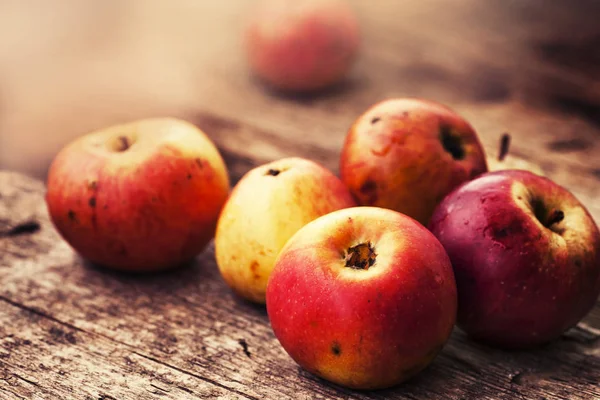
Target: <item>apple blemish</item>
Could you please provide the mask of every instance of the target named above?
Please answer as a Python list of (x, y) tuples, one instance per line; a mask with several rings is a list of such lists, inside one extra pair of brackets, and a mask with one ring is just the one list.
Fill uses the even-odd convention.
[(268, 169), (266, 175), (275, 176), (279, 175), (281, 171), (277, 169)]
[(331, 346), (331, 350), (332, 354), (339, 357), (341, 354), (341, 349), (340, 344), (336, 341), (334, 341)]
[(67, 214), (69, 219), (69, 220), (74, 221), (76, 221), (76, 214), (73, 210), (69, 210)]
[(377, 255), (374, 250), (370, 242), (365, 242), (349, 248), (347, 254), (345, 258), (346, 262), (346, 267), (352, 268), (356, 269), (367, 270), (374, 265)]

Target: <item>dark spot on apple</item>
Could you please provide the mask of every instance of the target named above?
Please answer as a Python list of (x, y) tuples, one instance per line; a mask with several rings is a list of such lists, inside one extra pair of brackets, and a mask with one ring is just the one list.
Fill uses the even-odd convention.
[(259, 263), (255, 260), (253, 261), (252, 261), (250, 265), (250, 269), (253, 275), (253, 278), (257, 280), (260, 279), (260, 274), (258, 273)]
[(361, 185), (360, 189), (359, 189), (361, 193), (367, 194), (372, 192), (376, 190), (377, 189), (377, 185), (375, 181), (368, 179)]
[(202, 159), (198, 158), (196, 158), (195, 161), (199, 168), (202, 169), (204, 168), (204, 165)]
[(248, 349), (248, 345), (245, 339), (239, 339), (238, 342), (241, 346), (245, 355), (248, 357), (251, 357), (251, 354)]
[(349, 248), (345, 256), (346, 266), (354, 269), (367, 270), (374, 265), (377, 255), (374, 250), (370, 241), (365, 243), (361, 243), (355, 246)]
[(508, 232), (508, 228), (502, 228), (496, 231), (495, 232), (495, 237), (498, 238), (503, 238), (507, 236), (508, 236), (509, 230)]
[(36, 221), (28, 221), (17, 225), (13, 227), (6, 232), (0, 232), (0, 237), (4, 236), (11, 237), (34, 233), (40, 230), (40, 224)]
[(95, 180), (91, 180), (88, 184), (88, 189), (94, 191), (97, 189), (97, 181)]
[(379, 117), (375, 117), (371, 119), (371, 124), (375, 124), (381, 120), (381, 118)]
[(337, 341), (334, 341), (331, 346), (331, 351), (334, 355), (339, 357), (341, 355), (342, 351), (340, 345)]
[(455, 160), (461, 160), (465, 158), (465, 153), (460, 136), (456, 134), (450, 126), (443, 124), (439, 127), (440, 133), (439, 137), (443, 147)]
[(404, 111), (402, 114), (403, 117), (407, 117), (409, 116), (409, 112), (408, 111)]
[(157, 202), (157, 197), (153, 196), (152, 198), (151, 196), (151, 202)]
[(575, 258), (574, 264), (576, 267), (581, 268), (583, 264), (581, 259), (577, 258), (576, 260)]
[(69, 210), (67, 215), (68, 215), (69, 220), (74, 221), (78, 220), (77, 219), (76, 213), (72, 210)]
[(106, 203), (103, 207), (104, 210), (107, 210), (108, 209), (108, 205)]
[(365, 201), (366, 204), (373, 204), (377, 201), (378, 197), (377, 192), (377, 183), (370, 179), (368, 179), (360, 186), (359, 191), (368, 198)]
[(193, 179), (192, 178), (192, 175), (188, 173), (187, 178), (189, 180)]
[(275, 176), (279, 175), (281, 171), (277, 169), (268, 169), (267, 174), (265, 175)]
[(95, 197), (91, 197), (88, 202), (89, 206), (93, 208), (94, 207), (96, 206), (96, 199)]

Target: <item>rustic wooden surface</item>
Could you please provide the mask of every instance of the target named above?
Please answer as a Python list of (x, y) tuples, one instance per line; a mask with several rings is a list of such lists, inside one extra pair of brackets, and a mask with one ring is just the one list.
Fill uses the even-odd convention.
[[(270, 329), (264, 308), (243, 301), (233, 295), (218, 275), (211, 246), (193, 264), (172, 272), (142, 276), (113, 273), (86, 264), (61, 240), (49, 222), (43, 203), (43, 182), (10, 172), (0, 172), (0, 399), (145, 399), (170, 398), (311, 399), (315, 398), (496, 399), (600, 399), (600, 304), (580, 324), (554, 343), (531, 352), (505, 352), (474, 344), (456, 329), (447, 347), (427, 370), (401, 387), (377, 392), (350, 391), (315, 378), (298, 368), (277, 343)], [(478, 131), (492, 159), (502, 132), (513, 134), (508, 166), (533, 166), (574, 192), (600, 222), (600, 62), (597, 51), (600, 35), (596, 22), (598, 1), (582, 1), (567, 10), (557, 3), (540, 0), (502, 5), (470, 0), (452, 4), (435, 1), (409, 2), (399, 10), (397, 0), (381, 0), (375, 8), (368, 2), (354, 1), (364, 30), (364, 50), (350, 78), (336, 89), (313, 96), (296, 98), (269, 92), (248, 75), (239, 46), (239, 25), (249, 1), (230, 1), (226, 7), (208, 5), (214, 2), (194, 2), (194, 10), (211, 26), (232, 28), (204, 43), (214, 57), (198, 66), (197, 100), (168, 113), (194, 122), (213, 138), (225, 156), (233, 181), (256, 164), (291, 155), (313, 158), (336, 172), (340, 146), (351, 121), (372, 103), (392, 96), (422, 96), (447, 103), (470, 120)], [(122, 114), (107, 119), (95, 118), (89, 126), (79, 120), (77, 127), (83, 131), (126, 118)], [(160, 110), (139, 108), (129, 118), (165, 113)]]

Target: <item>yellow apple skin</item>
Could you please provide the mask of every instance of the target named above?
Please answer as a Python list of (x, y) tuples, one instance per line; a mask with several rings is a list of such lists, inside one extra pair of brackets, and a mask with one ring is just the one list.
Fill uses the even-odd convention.
[(222, 211), (218, 223), (215, 238), (215, 254), (219, 270), (226, 283), (240, 296), (253, 302), (264, 304), (266, 285), (275, 260), (280, 250), (291, 236), (304, 225), (320, 216), (336, 210), (353, 206), (355, 202), (347, 189), (335, 175), (324, 167), (313, 161), (296, 157), (282, 159), (254, 168), (244, 175), (234, 188)]
[[(457, 290), (450, 260), (440, 242), (423, 226), (404, 214), (377, 207), (353, 207), (328, 214), (306, 225), (289, 240), (278, 257), (267, 286), (267, 311), (274, 333), (284, 349), (298, 364), (311, 373), (335, 383), (355, 389), (380, 389), (400, 384), (426, 368), (441, 350), (451, 335), (457, 312)], [(349, 264), (351, 249), (366, 242), (374, 253), (372, 266)]]
[(455, 187), (488, 170), (484, 150), (474, 129), (467, 121), (446, 106), (429, 100), (408, 98), (393, 98), (375, 104), (358, 117), (349, 130), (340, 156), (340, 176), (360, 205), (388, 208), (408, 215), (426, 226), (436, 205)]
[(185, 121), (171, 118), (151, 118), (108, 127), (82, 136), (65, 146), (56, 156), (51, 165), (47, 179), (46, 202), (51, 219), (59, 233), (82, 257), (102, 266), (125, 271), (138, 272), (168, 269), (189, 261), (203, 250), (214, 235), (219, 213), (229, 194), (229, 180), (226, 166), (213, 142), (197, 127)]

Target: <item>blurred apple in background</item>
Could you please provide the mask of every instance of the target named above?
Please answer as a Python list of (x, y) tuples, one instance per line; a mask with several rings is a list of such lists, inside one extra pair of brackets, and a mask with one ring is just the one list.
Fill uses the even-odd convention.
[(320, 216), (339, 209), (354, 206), (355, 203), (347, 189), (335, 175), (321, 165), (306, 159), (293, 157), (279, 160), (257, 167), (246, 173), (234, 188), (219, 218), (215, 240), (215, 254), (220, 273), (227, 284), (239, 295), (251, 301), (264, 304), (266, 286), (276, 257), (288, 239), (301, 227)]
[(550, 180), (527, 171), (505, 170), (485, 174), (461, 186), (446, 197), (436, 210), (431, 220), (430, 229), (443, 244), (452, 262), (457, 282), (459, 303), (458, 326), (474, 338), (493, 345), (509, 348), (526, 348), (551, 341), (576, 324), (592, 309), (600, 292), (600, 232), (587, 210), (569, 191)]
[(219, 213), (229, 193), (229, 181), (226, 166), (216, 147), (200, 129), (185, 121), (168, 118), (154, 118), (113, 126), (87, 134), (70, 143), (57, 154), (51, 165), (47, 181), (46, 201), (51, 218), (60, 234), (83, 257), (102, 266), (129, 271), (150, 271), (173, 267), (190, 260), (202, 251), (214, 235)]
[(360, 32), (358, 22), (350, 5), (343, 0), (263, 0), (258, 2), (248, 20), (244, 40), (248, 63), (253, 73), (270, 86), (280, 90), (302, 92), (323, 89), (340, 81), (346, 76), (353, 65), (358, 53), (360, 44)]
[(457, 302), (456, 286), (450, 261), (441, 244), (425, 227), (405, 215), (391, 210), (374, 207), (353, 207), (325, 215), (301, 228), (282, 249), (267, 286), (267, 310), (271, 325), (282, 346), (299, 365), (317, 376), (347, 387), (362, 389), (381, 389), (405, 381), (428, 366), (447, 342), (455, 323)]
[(425, 99), (396, 98), (382, 101), (372, 106), (356, 119), (348, 133), (341, 153), (340, 166), (341, 178), (361, 205), (384, 207), (407, 214), (426, 225), (436, 205), (455, 187), (487, 171), (485, 154), (477, 134), (470, 124), (446, 106)]

